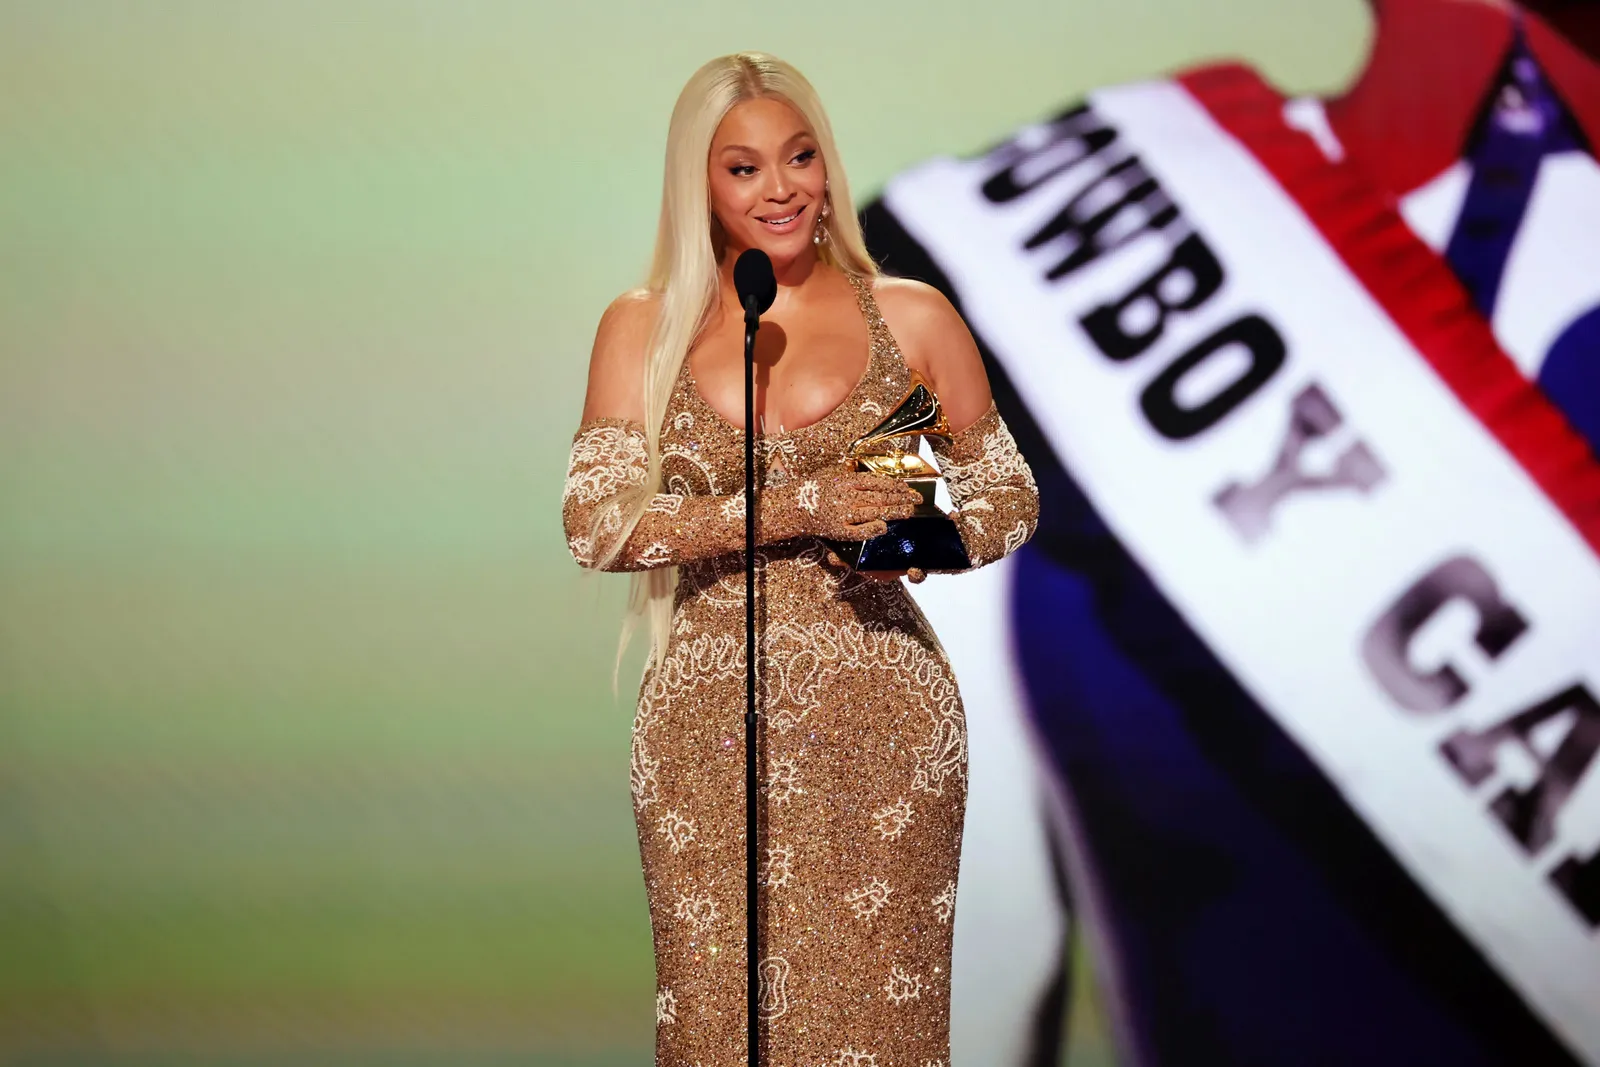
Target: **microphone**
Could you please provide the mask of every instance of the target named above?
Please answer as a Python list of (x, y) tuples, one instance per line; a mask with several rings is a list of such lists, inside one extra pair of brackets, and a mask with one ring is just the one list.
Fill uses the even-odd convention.
[(773, 304), (777, 291), (777, 285), (770, 257), (760, 249), (750, 248), (741, 253), (736, 262), (733, 274), (733, 279), (738, 299), (745, 312), (747, 323), (755, 320)]
[(737, 296), (745, 312), (744, 375), (745, 395), (744, 470), (745, 528), (745, 671), (746, 703), (745, 734), (746, 802), (746, 938), (748, 1063), (755, 1066), (761, 1062), (758, 1044), (759, 934), (757, 901), (758, 839), (757, 819), (759, 784), (757, 772), (756, 719), (757, 659), (755, 596), (755, 567), (757, 496), (755, 473), (754, 384), (754, 346), (760, 315), (775, 302), (777, 283), (769, 255), (753, 247), (742, 252), (735, 263), (733, 278)]

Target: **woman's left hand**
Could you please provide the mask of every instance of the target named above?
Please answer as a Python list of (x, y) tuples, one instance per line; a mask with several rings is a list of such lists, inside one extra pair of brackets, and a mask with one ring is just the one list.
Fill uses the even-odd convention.
[(926, 577), (926, 573), (920, 568), (913, 567), (906, 570), (880, 571), (858, 571), (865, 577), (876, 582), (889, 582), (896, 581), (902, 577), (906, 577), (914, 584), (922, 582)]
[[(905, 577), (914, 584), (924, 581), (927, 573), (921, 568), (913, 567), (905, 570), (893, 570), (885, 571), (861, 570), (856, 572), (864, 577), (876, 582), (893, 582)], [(849, 569), (849, 564), (840, 557), (830, 548), (828, 552), (828, 560), (833, 565)]]

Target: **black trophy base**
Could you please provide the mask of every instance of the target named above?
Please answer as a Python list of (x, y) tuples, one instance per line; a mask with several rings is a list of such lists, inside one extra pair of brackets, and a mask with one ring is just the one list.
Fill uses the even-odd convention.
[(886, 520), (887, 532), (865, 541), (828, 541), (829, 546), (854, 569), (866, 571), (900, 571), (915, 567), (927, 571), (955, 571), (970, 568), (971, 562), (954, 521), (934, 506), (920, 509), (909, 518)]

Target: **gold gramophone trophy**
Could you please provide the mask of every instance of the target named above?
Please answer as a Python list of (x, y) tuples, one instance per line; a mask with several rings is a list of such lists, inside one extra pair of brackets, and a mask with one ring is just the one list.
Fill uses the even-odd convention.
[(936, 438), (948, 442), (951, 437), (948, 421), (936, 395), (917, 371), (911, 370), (908, 389), (889, 414), (870, 431), (850, 444), (847, 453), (861, 470), (901, 480), (918, 491), (922, 498), (911, 517), (887, 520), (888, 532), (868, 540), (855, 542), (829, 541), (835, 552), (857, 570), (903, 570), (915, 567), (925, 570), (962, 570), (972, 565), (953, 520), (935, 505), (935, 488), (940, 472), (922, 456), (901, 446), (900, 438)]

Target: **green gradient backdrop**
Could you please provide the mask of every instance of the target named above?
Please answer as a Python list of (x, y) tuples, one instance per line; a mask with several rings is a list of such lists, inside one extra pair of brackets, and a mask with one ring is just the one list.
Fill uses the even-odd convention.
[(1293, 91), (1338, 87), (1359, 65), (1368, 19), (1362, 0), (1084, 0), (1064, 2), (579, 5), (497, 2), (91, 2), (8, 0), (0, 5), (0, 920), (0, 1063), (13, 1064), (251, 1063), (647, 1064), (653, 1033), (650, 937), (627, 788), (630, 674), (613, 700), (608, 678), (624, 582), (583, 576), (564, 552), (558, 498), (595, 320), (610, 297), (639, 280), (652, 237), (667, 113), (686, 75), (708, 56), (748, 46), (775, 51), (808, 72), (829, 105), (851, 177), (863, 198), (894, 172), (937, 152), (969, 152), (1088, 89), (1216, 56), (1243, 56)]

